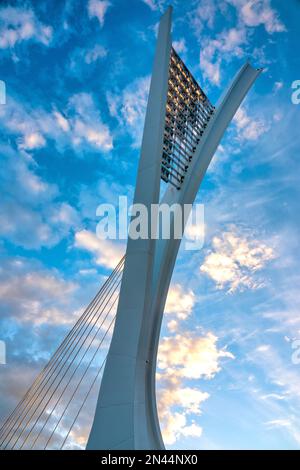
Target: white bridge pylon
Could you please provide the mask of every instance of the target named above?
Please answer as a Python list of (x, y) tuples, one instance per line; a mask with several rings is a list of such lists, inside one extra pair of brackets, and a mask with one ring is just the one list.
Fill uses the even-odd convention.
[[(126, 256), (121, 260), (24, 396), (0, 428), (0, 449), (47, 449), (76, 447), (76, 437), (83, 408), (90, 413), (95, 401), (96, 386), (101, 382), (94, 419), (86, 449), (164, 449), (157, 412), (155, 389), (156, 360), (163, 312), (171, 278), (181, 240), (173, 233), (175, 212), (170, 211), (170, 239), (164, 239), (158, 230), (158, 238), (151, 237), (158, 227), (158, 220), (150, 219), (148, 239), (135, 239), (128, 237)], [(170, 6), (160, 23), (149, 95), (134, 198), (134, 204), (143, 204), (151, 215), (151, 205), (165, 204), (170, 207), (177, 204), (182, 208), (193, 203), (208, 166), (226, 129), (246, 94), (261, 71), (253, 68), (247, 63), (242, 67), (217, 105), (213, 106), (172, 46), (171, 35), (171, 20), (172, 10)], [(109, 351), (105, 358), (105, 346), (115, 320), (115, 325)], [(160, 201), (160, 178), (168, 185)], [(116, 315), (114, 308), (118, 304)]]
[[(86, 449), (164, 449), (159, 423), (156, 404), (155, 383), (156, 361), (161, 324), (166, 298), (181, 239), (152, 238), (132, 240), (129, 235), (114, 331), (103, 375), (93, 424)], [(203, 178), (222, 137), (243, 99), (261, 71), (246, 63), (239, 71), (215, 108), (210, 103), (208, 99), (172, 47), (171, 32), (172, 7), (169, 7), (160, 22), (144, 128), (134, 199), (134, 204), (144, 204), (150, 214), (152, 204), (193, 204)], [(168, 183), (164, 196), (159, 200), (161, 178)]]

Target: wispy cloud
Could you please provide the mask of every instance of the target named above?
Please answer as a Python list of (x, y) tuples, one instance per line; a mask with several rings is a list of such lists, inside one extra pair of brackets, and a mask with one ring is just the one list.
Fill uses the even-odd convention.
[[(286, 31), (286, 26), (282, 23), (276, 10), (272, 8), (269, 0), (225, 0), (220, 2), (202, 0), (190, 16), (191, 24), (199, 41), (201, 35), (200, 67), (204, 77), (216, 85), (220, 85), (222, 79), (221, 70), (225, 63), (236, 57), (240, 58), (245, 56), (249, 52), (252, 56), (257, 57), (261, 64), (267, 62), (264, 56), (264, 46), (249, 50), (250, 38), (255, 28), (263, 25), (267, 34), (280, 33)], [(230, 16), (228, 9), (229, 5), (235, 9), (237, 17), (236, 26), (227, 28), (217, 34), (215, 38), (203, 34), (204, 27), (211, 29), (215, 22), (217, 12), (225, 18)]]
[(240, 19), (246, 26), (251, 27), (255, 27), (263, 25), (266, 31), (271, 34), (286, 31), (286, 27), (280, 19), (278, 13), (273, 7), (272, 9), (270, 0), (225, 0), (229, 3), (235, 7)]
[(236, 227), (233, 226), (230, 231), (225, 232), (219, 236), (215, 236), (212, 241), (212, 249), (206, 257), (200, 268), (201, 272), (205, 273), (215, 282), (218, 289), (226, 289), (230, 292), (247, 288), (256, 289), (262, 285), (262, 281), (257, 280), (254, 275), (257, 271), (261, 270), (268, 261), (274, 258), (275, 254), (271, 247), (247, 234), (239, 233)]
[(41, 107), (22, 102), (9, 96), (7, 106), (0, 108), (0, 120), (3, 127), (7, 129), (10, 133), (16, 136), (16, 141), (20, 150), (34, 151), (43, 148), (47, 146), (47, 139), (53, 139), (57, 146), (71, 146), (79, 155), (83, 145), (88, 145), (105, 153), (110, 151), (113, 147), (113, 138), (109, 128), (102, 120), (99, 110), (92, 94), (83, 92), (72, 95), (63, 111), (56, 106), (50, 111)]
[(53, 31), (51, 26), (43, 24), (36, 16), (32, 9), (21, 7), (3, 6), (0, 10), (0, 48), (2, 49), (15, 47), (18, 44), (25, 41), (33, 41), (47, 46), (50, 42), (52, 37)]
[(83, 230), (76, 233), (74, 246), (78, 248), (83, 249), (93, 254), (95, 263), (104, 267), (114, 269), (120, 260), (124, 254), (124, 248), (120, 245), (116, 244), (109, 240), (104, 240), (100, 239), (93, 233), (87, 230)]
[(111, 4), (109, 1), (103, 0), (89, 0), (88, 5), (88, 13), (90, 18), (97, 18), (101, 27), (103, 27), (106, 13)]
[(248, 359), (250, 362), (255, 363), (264, 374), (267, 381), (272, 384), (271, 390), (274, 390), (273, 394), (278, 395), (284, 399), (270, 400), (267, 404), (264, 396), (264, 405), (266, 409), (269, 409), (270, 417), (264, 424), (270, 431), (277, 428), (282, 429), (291, 436), (294, 441), (299, 445), (300, 439), (299, 415), (298, 410), (300, 401), (299, 380), (299, 374), (297, 368), (291, 362), (290, 358), (285, 355), (283, 349), (282, 351), (270, 344), (262, 344), (249, 354)]
[(192, 290), (187, 290), (179, 284), (176, 284), (171, 286), (169, 290), (165, 308), (165, 314), (169, 315), (171, 319), (168, 322), (168, 327), (170, 331), (174, 332), (178, 329), (179, 325), (178, 321), (185, 320), (191, 313), (195, 304), (196, 299), (195, 295)]
[(82, 47), (74, 49), (70, 57), (69, 61), (69, 65), (66, 71), (66, 73), (71, 75), (77, 78), (82, 78), (86, 84), (86, 78), (92, 73), (99, 62), (107, 57), (109, 51), (104, 46), (100, 44), (95, 45), (90, 47)]
[(57, 325), (70, 324), (74, 323), (75, 316), (69, 312), (69, 298), (74, 292), (77, 287), (76, 283), (64, 280), (56, 270), (48, 270), (37, 265), (35, 270), (26, 259), (18, 258), (14, 259), (9, 259), (4, 262), (0, 271), (0, 294), (1, 304), (3, 308), (2, 314), (2, 318), (14, 319), (18, 324), (47, 325), (51, 324)]
[(187, 51), (187, 47), (186, 42), (184, 38), (182, 38), (176, 41), (173, 41), (173, 46), (177, 52), (178, 53), (180, 54), (188, 52)]
[(146, 4), (152, 11), (157, 11), (155, 10), (162, 11), (164, 7), (166, 4), (166, 0), (142, 0), (142, 2)]
[(33, 133), (25, 134), (24, 137), (23, 141), (20, 145), (20, 148), (23, 149), (28, 150), (32, 150), (44, 147), (46, 142), (44, 138), (40, 133), (36, 132), (31, 132)]
[(203, 0), (198, 3), (196, 7), (190, 14), (190, 20), (194, 30), (197, 36), (199, 37), (202, 31), (205, 26), (212, 28), (214, 24), (215, 18), (217, 11), (217, 3), (213, 0)]
[(236, 125), (238, 132), (238, 137), (243, 140), (251, 140), (256, 141), (261, 135), (265, 133), (270, 129), (270, 125), (263, 120), (262, 118), (254, 117), (251, 118), (244, 107), (240, 107), (236, 113), (234, 117), (234, 122)]
[(150, 83), (150, 77), (143, 77), (137, 79), (125, 88), (121, 94), (109, 93), (107, 95), (107, 99), (111, 116), (116, 117), (123, 131), (129, 131), (132, 137), (134, 147), (139, 147), (142, 138), (143, 124), (145, 114)]
[(72, 140), (76, 147), (86, 142), (106, 152), (110, 151), (113, 147), (113, 140), (109, 128), (102, 121), (97, 108), (91, 95), (86, 93), (78, 93), (80, 94), (73, 95), (69, 101), (69, 113), (72, 132)]
[(37, 249), (43, 246), (54, 246), (79, 224), (79, 217), (77, 211), (68, 203), (59, 199), (59, 190), (57, 186), (49, 183), (36, 174), (36, 164), (26, 152), (20, 157), (14, 150), (7, 146), (1, 146), (0, 151), (5, 164), (0, 172), (0, 181), (4, 192), (0, 210), (0, 233), (7, 240), (25, 248)]
[(214, 84), (219, 85), (221, 81), (221, 67), (224, 60), (233, 56), (242, 57), (244, 53), (242, 46), (247, 44), (247, 31), (243, 28), (236, 28), (235, 27), (224, 31), (217, 35), (216, 39), (208, 39), (204, 41), (200, 53), (200, 67), (204, 76), (213, 82)]

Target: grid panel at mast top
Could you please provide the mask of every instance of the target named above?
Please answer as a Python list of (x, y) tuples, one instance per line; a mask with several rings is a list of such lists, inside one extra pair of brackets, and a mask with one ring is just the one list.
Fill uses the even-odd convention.
[(164, 139), (161, 173), (161, 177), (164, 181), (173, 185), (178, 189), (181, 187), (190, 162), (211, 116), (213, 114), (214, 108), (201, 88), (178, 55), (172, 47), (170, 59), (168, 86), (168, 91), (165, 120)]

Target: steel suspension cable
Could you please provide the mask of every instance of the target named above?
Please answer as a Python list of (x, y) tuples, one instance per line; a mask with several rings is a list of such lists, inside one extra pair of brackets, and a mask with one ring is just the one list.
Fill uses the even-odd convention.
[[(66, 363), (71, 356), (79, 343), (83, 336), (85, 342), (86, 338), (84, 335), (88, 328), (89, 324), (86, 325), (86, 320), (92, 316), (91, 322), (92, 328), (88, 331), (88, 335), (89, 335), (94, 326), (92, 322), (98, 312), (94, 313), (96, 303), (88, 316), (85, 320), (81, 327), (74, 338), (78, 338), (77, 337), (80, 333), (81, 335), (71, 350), (71, 351), (61, 365), (61, 358), (55, 366), (50, 375), (47, 379), (41, 390), (37, 389), (35, 395), (39, 395), (43, 391), (57, 369), (60, 365), (60, 368), (57, 373), (56, 376), (44, 394), (38, 405), (39, 406), (53, 384), (55, 382), (56, 378), (63, 369)], [(122, 267), (123, 261), (122, 259), (117, 268), (113, 273), (110, 278), (110, 282), (107, 284), (106, 289), (109, 292), (114, 284), (115, 278), (119, 275), (120, 267)], [(22, 424), (28, 413), (37, 400), (37, 396), (35, 397), (33, 396), (26, 405), (30, 407), (29, 408), (23, 417), (21, 416), (19, 424), (14, 432), (15, 433), (17, 432)], [(69, 351), (75, 340), (73, 339), (67, 347), (65, 353)], [(102, 302), (107, 296), (107, 292), (103, 291), (104, 297), (102, 296), (98, 301), (98, 305), (101, 299)], [(12, 435), (6, 445), (7, 446), (9, 444), (13, 437)], [(25, 426), (27, 425), (32, 417), (31, 415)], [(15, 445), (19, 439), (13, 444)], [(23, 434), (24, 429), (23, 427), (22, 432)], [(72, 359), (74, 360), (76, 356)], [(5, 437), (4, 441), (7, 439)], [(34, 399), (32, 403), (33, 397)]]
[[(51, 411), (37, 436), (33, 443), (32, 448), (35, 444), (40, 435), (43, 431), (45, 427), (53, 413), (56, 407), (72, 380), (83, 361), (93, 344), (93, 343), (102, 327), (104, 323), (108, 317), (118, 297), (117, 295), (114, 301), (109, 308), (104, 318), (101, 323), (97, 328), (85, 351), (80, 360), (76, 366), (68, 380), (67, 384), (65, 385), (57, 399), (54, 406)], [(20, 448), (21, 450), (26, 443), (28, 438), (44, 412), (58, 388), (59, 384), (58, 384), (55, 389), (52, 393), (48, 401), (40, 413), (26, 438)], [(121, 279), (119, 281), (113, 293), (112, 293), (108, 302), (110, 301), (113, 296), (117, 291), (120, 285)], [(103, 341), (103, 338), (99, 344), (94, 354), (99, 350), (99, 348)], [(90, 364), (86, 367), (88, 368)]]
[[(19, 424), (17, 427), (16, 432), (19, 428), (22, 420), (22, 413), (24, 416), (24, 412), (29, 405), (30, 409), (32, 407), (30, 406), (33, 398), (35, 394), (36, 396), (39, 392), (39, 388), (41, 387), (38, 387), (35, 391), (32, 397), (30, 397), (29, 402), (27, 402), (24, 409), (19, 417)], [(2, 441), (1, 446), (9, 436), (12, 430), (13, 432), (13, 427), (15, 427), (17, 422), (18, 422), (18, 419), (17, 419), (14, 425), (10, 428), (8, 432)], [(111, 281), (112, 281), (119, 269), (119, 267), (118, 265), (118, 270), (117, 268), (111, 277)], [(27, 416), (28, 412), (27, 410), (27, 412), (23, 418), (25, 418)], [(67, 352), (69, 349), (69, 345), (66, 350)], [(52, 376), (54, 371), (53, 371), (50, 376), (51, 377)], [(61, 362), (61, 360), (59, 360), (59, 365)], [(43, 381), (48, 377), (46, 376)], [(109, 282), (106, 287), (109, 286)], [(80, 328), (79, 333), (80, 331), (83, 328)], [(34, 403), (36, 400), (35, 398)], [(78, 334), (77, 332), (76, 335)], [(42, 389), (43, 390), (44, 386)]]
[[(28, 390), (23, 398), (16, 407), (6, 420), (2, 426), (0, 430), (0, 437), (4, 438), (0, 444), (1, 446), (5, 440), (7, 436), (15, 425), (18, 420), (22, 415), (17, 415), (20, 409), (26, 401), (32, 394), (36, 392), (37, 388), (45, 378), (63, 351), (77, 331), (80, 326), (85, 320), (92, 308), (104, 291), (114, 275), (120, 268), (124, 262), (124, 256), (118, 264), (114, 270), (104, 283), (99, 291), (91, 302), (85, 310), (84, 314), (78, 319), (74, 326), (63, 341), (54, 354), (50, 360), (41, 372), (37, 377), (32, 385)], [(11, 422), (14, 420), (14, 416), (18, 416), (17, 417), (13, 423)]]
[[(86, 325), (83, 332), (71, 350), (69, 354), (53, 379), (36, 406), (23, 427), (19, 436), (14, 442), (12, 446), (13, 449), (24, 433), (31, 420), (34, 419), (35, 412), (39, 409), (40, 405), (42, 405), (44, 399), (47, 395), (53, 386), (55, 387), (55, 382), (61, 372), (64, 374), (55, 389), (56, 390), (64, 378), (65, 375), (68, 371), (72, 365), (83, 346), (86, 340), (93, 329), (99, 318), (103, 312), (107, 304), (107, 302), (104, 307), (100, 312), (100, 316), (97, 309), (93, 316), (91, 326), (89, 329), (89, 324)], [(111, 290), (115, 288), (115, 279), (111, 286), (109, 287), (110, 291), (106, 294), (105, 299), (109, 295)], [(40, 398), (40, 393), (31, 405), (29, 411), (33, 408), (37, 399)], [(69, 358), (71, 358), (71, 363), (67, 366), (67, 370), (64, 373), (64, 368), (67, 363)], [(27, 412), (20, 424), (23, 424), (22, 423), (28, 414)], [(79, 344), (79, 350), (76, 353), (76, 349)], [(6, 446), (8, 445), (11, 440), (13, 436), (12, 436)], [(92, 322), (96, 316), (96, 320), (94, 323)], [(71, 357), (75, 350), (75, 356)], [(79, 341), (83, 338), (82, 342)], [(52, 372), (50, 379), (53, 375)], [(18, 430), (20, 428), (19, 424)], [(87, 334), (85, 335), (86, 330)]]
[[(56, 425), (46, 443), (44, 450), (46, 449), (50, 442), (64, 416), (66, 412), (81, 384), (86, 374), (94, 360), (100, 348), (100, 347), (111, 328), (115, 320), (116, 315), (115, 314), (111, 321), (109, 326), (104, 335), (94, 354), (85, 370), (85, 371), (80, 381), (77, 385), (70, 398), (67, 404)], [(96, 376), (97, 378), (102, 369), (103, 363), (102, 364)], [(115, 303), (117, 299), (115, 299), (114, 303), (115, 305)], [(105, 362), (106, 358), (106, 356), (104, 360)], [(86, 400), (84, 400), (83, 405), (85, 401)]]
[(107, 356), (106, 356), (102, 363), (100, 368), (91, 385), (76, 415), (72, 422), (72, 423), (64, 440), (60, 448), (60, 450), (62, 450), (68, 438), (73, 427), (79, 416), (81, 411), (82, 411), (84, 405), (96, 382), (99, 377), (102, 370), (104, 366)]

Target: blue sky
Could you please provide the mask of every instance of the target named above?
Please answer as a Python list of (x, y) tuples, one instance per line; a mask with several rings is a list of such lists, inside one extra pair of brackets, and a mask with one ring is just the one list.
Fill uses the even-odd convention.
[[(165, 440), (169, 448), (223, 449), (236, 448), (300, 448), (300, 366), (292, 362), (292, 341), (300, 339), (299, 250), (299, 145), (300, 105), (291, 104), (292, 82), (300, 78), (299, 57), (300, 1), (238, 0), (174, 1), (173, 43), (175, 47), (213, 103), (217, 102), (224, 89), (241, 65), (247, 60), (264, 70), (231, 124), (214, 158), (196, 199), (205, 205), (205, 244), (201, 251), (190, 253), (180, 251), (173, 278), (162, 331), (158, 370), (159, 406)], [(54, 1), (0, 2), (0, 37), (1, 79), (6, 83), (7, 103), (0, 106), (1, 152), (0, 252), (1, 256), (0, 281), (1, 320), (0, 338), (7, 344), (7, 365), (0, 365), (0, 421), (8, 414), (122, 255), (124, 243), (97, 240), (95, 233), (97, 205), (104, 202), (116, 203), (119, 194), (132, 197), (158, 21), (168, 2), (161, 0), (91, 0), (87, 1)]]

